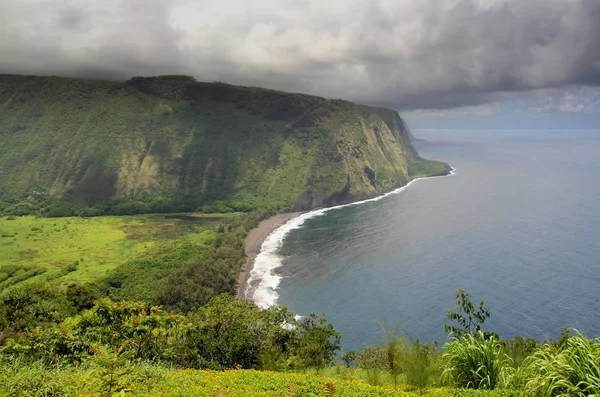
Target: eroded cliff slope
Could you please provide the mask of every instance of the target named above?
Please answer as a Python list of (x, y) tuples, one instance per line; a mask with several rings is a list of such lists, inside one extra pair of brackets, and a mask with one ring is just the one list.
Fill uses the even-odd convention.
[(379, 194), (404, 184), (413, 177), (448, 172), (447, 164), (421, 159), (411, 145), (406, 126), (396, 111), (372, 108), (340, 100), (328, 100), (318, 97), (216, 83), (200, 83), (187, 76), (163, 76), (116, 82), (49, 77), (0, 75), (0, 199), (4, 208), (19, 206), (36, 197), (79, 206), (128, 206), (137, 211), (217, 210), (248, 210), (258, 208), (293, 208), (302, 210), (346, 202)]

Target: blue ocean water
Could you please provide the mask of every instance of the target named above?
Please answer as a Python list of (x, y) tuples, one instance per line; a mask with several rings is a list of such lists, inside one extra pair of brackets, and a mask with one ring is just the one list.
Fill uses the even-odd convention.
[(397, 324), (411, 337), (427, 341), (444, 341), (445, 308), (453, 308), (455, 288), (463, 287), (476, 299), (483, 298), (493, 313), (486, 327), (508, 338), (517, 335), (542, 339), (558, 337), (562, 327), (573, 326), (593, 337), (600, 334), (600, 131), (438, 131), (417, 131), (416, 136), (427, 140), (414, 145), (423, 157), (445, 161), (456, 169), (456, 175), (418, 180), (401, 192), (378, 201), (333, 210), (309, 219), (287, 234), (277, 254), (284, 259), (274, 273), (281, 278), (277, 287), (277, 304), (289, 306), (292, 311), (301, 315), (312, 313), (325, 314), (343, 335), (343, 346), (347, 349), (359, 349), (366, 344), (381, 342), (382, 336), (376, 321), (382, 321), (390, 328)]

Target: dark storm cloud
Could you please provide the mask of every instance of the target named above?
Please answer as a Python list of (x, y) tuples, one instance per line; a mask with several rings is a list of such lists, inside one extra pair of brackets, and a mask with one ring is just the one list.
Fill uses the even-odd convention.
[(200, 80), (216, 80), (304, 92), (405, 109), (474, 106), (525, 93), (567, 86), (591, 86), (600, 84), (600, 0), (407, 0), (283, 1), (267, 0), (255, 1), (121, 0), (117, 1), (5, 0), (0, 3), (0, 72), (62, 75), (116, 79), (124, 79), (132, 76), (181, 73), (193, 75)]

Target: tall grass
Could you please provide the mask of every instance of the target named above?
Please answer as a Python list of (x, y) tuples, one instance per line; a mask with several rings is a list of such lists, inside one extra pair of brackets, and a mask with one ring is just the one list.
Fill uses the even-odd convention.
[(442, 357), (445, 362), (445, 368), (442, 374), (443, 380), (458, 387), (462, 387), (478, 389), (494, 389), (500, 382), (508, 363), (509, 359), (501, 351), (498, 340), (493, 336), (486, 339), (483, 333), (480, 331), (475, 334), (465, 334), (459, 338), (453, 338), (446, 346)]
[(423, 343), (417, 340), (406, 346), (404, 360), (404, 374), (406, 378), (406, 382), (410, 385), (419, 389), (432, 385), (439, 384), (440, 376), (441, 372), (439, 359), (440, 357), (439, 352), (434, 344)]
[(600, 396), (600, 338), (588, 339), (576, 330), (573, 330), (574, 335), (569, 337), (561, 344), (545, 344), (525, 360), (527, 382), (525, 384), (524, 389), (527, 395), (538, 396)]

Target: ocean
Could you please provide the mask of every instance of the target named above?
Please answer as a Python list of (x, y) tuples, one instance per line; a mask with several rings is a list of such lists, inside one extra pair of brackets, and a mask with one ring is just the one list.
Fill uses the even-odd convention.
[(291, 221), (266, 239), (255, 265), (254, 284), (247, 294), (261, 306), (286, 305), (297, 315), (322, 314), (343, 334), (343, 348), (357, 350), (368, 344), (381, 343), (383, 338), (378, 322), (390, 328), (398, 325), (401, 332), (413, 339), (444, 342), (445, 309), (454, 309), (455, 288), (465, 288), (477, 302), (482, 298), (492, 312), (484, 327), (505, 337), (522, 336), (543, 340), (557, 337), (563, 327), (575, 327), (589, 336), (600, 336), (600, 134), (600, 130), (513, 130), (429, 130), (416, 132), (417, 137), (427, 140), (414, 145), (423, 157), (448, 162), (456, 171), (450, 176), (416, 180), (406, 187), (384, 197), (353, 205), (308, 213)]

